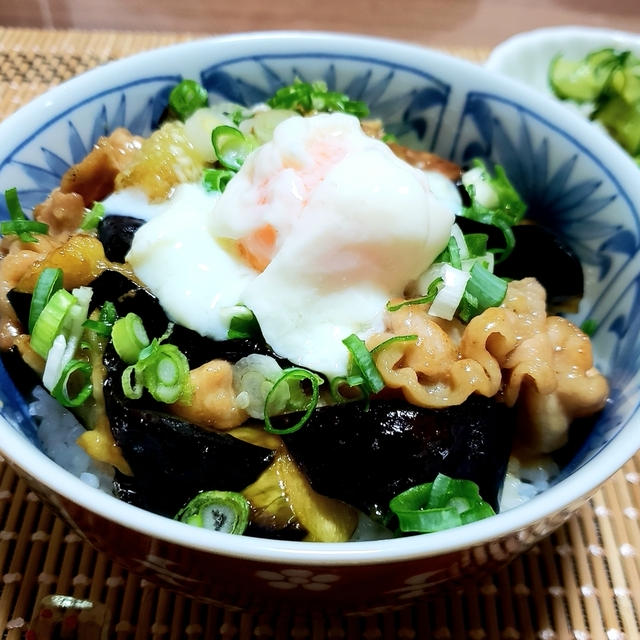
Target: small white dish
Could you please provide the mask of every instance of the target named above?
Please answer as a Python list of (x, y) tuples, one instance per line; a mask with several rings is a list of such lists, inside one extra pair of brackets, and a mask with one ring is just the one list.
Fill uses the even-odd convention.
[[(518, 34), (506, 40), (493, 49), (485, 64), (486, 67), (521, 82), (550, 96), (554, 96), (549, 84), (548, 75), (551, 61), (558, 54), (577, 60), (592, 51), (608, 47), (620, 50), (629, 50), (640, 57), (640, 35), (616, 30), (575, 26), (543, 28)], [(565, 106), (575, 112), (587, 117), (589, 112), (589, 106), (579, 106), (570, 102), (562, 102)]]
[(548, 71), (551, 60), (558, 54), (577, 59), (594, 50), (610, 47), (620, 50), (629, 50), (640, 56), (640, 35), (615, 30), (574, 26), (539, 29), (518, 34), (506, 40), (494, 48), (485, 64), (487, 68), (501, 73), (548, 94), (553, 95), (548, 82)]

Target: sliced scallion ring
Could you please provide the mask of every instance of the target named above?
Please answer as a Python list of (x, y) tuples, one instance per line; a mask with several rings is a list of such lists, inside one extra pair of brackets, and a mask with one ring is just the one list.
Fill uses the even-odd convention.
[(102, 336), (107, 337), (111, 335), (113, 326), (117, 318), (117, 313), (114, 305), (111, 301), (106, 301), (101, 308), (98, 319), (87, 319), (83, 324), (84, 327)]
[(351, 353), (353, 370), (350, 375), (362, 376), (364, 386), (366, 391), (371, 394), (380, 392), (384, 387), (384, 382), (366, 345), (357, 335), (353, 334), (344, 339), (343, 343)]
[[(88, 399), (92, 392), (92, 385), (90, 381), (92, 369), (89, 363), (81, 360), (71, 359), (65, 366), (57, 383), (52, 391), (52, 396), (61, 404), (66, 407), (77, 407), (81, 405)], [(81, 374), (83, 382), (81, 389), (75, 396), (71, 397), (68, 388), (69, 381), (73, 374)]]
[(33, 233), (44, 234), (48, 233), (48, 225), (43, 223), (27, 219), (20, 204), (17, 189), (12, 187), (4, 192), (5, 200), (10, 217), (10, 221), (5, 221), (0, 224), (0, 232), (4, 235), (18, 235), (21, 241), (27, 243), (39, 242)]
[(386, 340), (379, 344), (370, 351), (372, 355), (386, 348), (395, 343), (402, 342), (407, 342), (416, 341), (419, 337), (415, 334), (411, 334), (407, 335), (402, 335), (394, 336)]
[(103, 218), (105, 214), (105, 206), (100, 202), (94, 202), (94, 203), (91, 209), (85, 213), (84, 217), (79, 228), (85, 231), (95, 229)]
[[(316, 407), (319, 399), (319, 389), (320, 379), (315, 373), (301, 368), (293, 367), (284, 370), (281, 376), (276, 381), (266, 397), (264, 412), (264, 429), (266, 432), (278, 435), (284, 435), (292, 433), (299, 430), (307, 421)], [(301, 382), (307, 380), (311, 385), (311, 394), (302, 416), (293, 426), (283, 429), (278, 429), (273, 426), (271, 422), (270, 410), (272, 399), (277, 398), (277, 389), (279, 385), (295, 381)]]
[(48, 233), (48, 225), (41, 222), (30, 220), (13, 220), (9, 221), (4, 221), (0, 223), (0, 233), (3, 235), (18, 235), (23, 242), (28, 242), (30, 243), (37, 242), (37, 239), (31, 234), (35, 233), (43, 235)]
[(36, 322), (42, 311), (56, 291), (62, 288), (63, 278), (63, 272), (61, 268), (48, 268), (42, 269), (33, 292), (29, 313), (28, 328), (29, 333), (32, 333)]
[[(331, 379), (329, 388), (332, 399), (337, 403), (342, 403), (352, 401), (363, 400), (367, 400), (367, 393), (362, 389), (363, 377), (338, 376)], [(345, 386), (352, 390), (357, 391), (358, 395), (351, 397), (343, 394), (340, 389)]]
[[(451, 267), (452, 266), (457, 269), (461, 269), (461, 256), (460, 247), (458, 242), (456, 238), (452, 235), (449, 239), (447, 248), (448, 248)], [(465, 249), (466, 251), (466, 244)]]
[(249, 338), (255, 336), (259, 333), (260, 328), (256, 318), (252, 311), (246, 307), (238, 306), (236, 314), (231, 317), (227, 336), (230, 339)]
[(130, 313), (114, 322), (111, 333), (114, 347), (120, 358), (129, 365), (137, 362), (143, 349), (149, 345), (149, 339), (141, 318), (136, 313)]
[(48, 302), (39, 315), (34, 325), (30, 340), (31, 346), (41, 357), (46, 358), (55, 338), (61, 331), (67, 314), (71, 308), (76, 302), (76, 297), (64, 289), (59, 289), (53, 294)]
[(223, 193), (228, 183), (234, 175), (233, 171), (226, 169), (205, 169), (203, 172), (202, 182), (207, 192), (218, 192)]
[(429, 285), (425, 296), (404, 301), (394, 305), (387, 303), (386, 307), (389, 312), (394, 312), (406, 306), (425, 304), (433, 302), (433, 301), (438, 293), (440, 285), (443, 285), (444, 280), (441, 276), (432, 281)]
[(214, 149), (217, 158), (221, 165), (230, 170), (236, 172), (240, 169), (247, 156), (252, 150), (252, 144), (244, 135), (241, 131), (233, 127), (226, 125), (222, 125), (213, 129), (211, 136)]
[(197, 495), (182, 508), (175, 517), (175, 519), (187, 524), (214, 531), (240, 535), (246, 530), (249, 521), (250, 507), (248, 500), (239, 493), (228, 491), (206, 491)]
[(144, 386), (157, 401), (169, 404), (174, 403), (183, 396), (189, 380), (189, 365), (186, 357), (174, 344), (159, 344), (149, 355), (140, 359), (135, 366), (141, 373)]
[(198, 109), (208, 104), (208, 93), (206, 89), (196, 81), (191, 79), (184, 79), (173, 88), (169, 96), (169, 106), (178, 118), (184, 121)]
[(473, 266), (470, 272), (470, 278), (466, 285), (462, 303), (459, 309), (458, 314), (464, 322), (468, 322), (470, 319), (491, 307), (497, 307), (503, 302), (507, 289), (507, 282), (503, 279), (497, 276), (492, 273), (477, 261)]
[(136, 400), (141, 398), (144, 388), (142, 383), (139, 378), (139, 375), (135, 365), (129, 365), (124, 370), (121, 377), (121, 383), (125, 397)]
[(482, 519), (494, 514), (492, 507), (481, 498), (476, 484), (469, 480), (451, 478), (443, 474), (438, 474), (434, 481), (412, 487), (393, 498), (389, 504), (389, 509), (397, 516), (401, 532), (429, 533), (451, 528)]

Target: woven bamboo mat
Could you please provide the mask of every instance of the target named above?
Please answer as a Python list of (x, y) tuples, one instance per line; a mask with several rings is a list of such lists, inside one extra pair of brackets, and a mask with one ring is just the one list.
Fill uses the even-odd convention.
[[(344, 618), (293, 611), (264, 615), (232, 613), (173, 594), (136, 577), (91, 548), (50, 512), (0, 458), (0, 637), (12, 640), (23, 638), (40, 600), (50, 594), (64, 594), (104, 603), (111, 614), (111, 637), (121, 640), (199, 638), (228, 640), (275, 639), (393, 639), (502, 639), (579, 640), (618, 640), (640, 638), (640, 523), (640, 457), (639, 453), (558, 531), (497, 574), (463, 590), (426, 601), (404, 611), (361, 618)], [(17, 30), (0, 28), (0, 120), (52, 85), (103, 62), (146, 49), (195, 37), (191, 35)], [(469, 48), (452, 52), (479, 62), (488, 52)]]

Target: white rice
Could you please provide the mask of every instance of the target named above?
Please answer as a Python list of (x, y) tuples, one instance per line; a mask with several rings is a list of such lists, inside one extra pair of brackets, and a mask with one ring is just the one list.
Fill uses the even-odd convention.
[(500, 498), (500, 511), (503, 512), (520, 505), (547, 489), (554, 477), (558, 475), (559, 469), (556, 463), (549, 457), (541, 457), (523, 462), (514, 456), (509, 459), (507, 471)]
[(42, 447), (42, 451), (55, 462), (90, 486), (111, 493), (114, 471), (111, 465), (93, 460), (76, 442), (78, 438), (85, 430), (72, 413), (61, 405), (43, 388), (38, 386), (33, 389), (33, 400), (28, 407), (37, 427), (37, 434)]

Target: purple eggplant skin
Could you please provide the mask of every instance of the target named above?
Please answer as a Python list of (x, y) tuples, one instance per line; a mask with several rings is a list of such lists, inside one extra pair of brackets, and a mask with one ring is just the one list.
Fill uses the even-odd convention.
[[(287, 449), (317, 492), (350, 504), (373, 516), (384, 516), (391, 498), (410, 487), (432, 481), (439, 472), (451, 477), (472, 480), (479, 486), (481, 496), (497, 511), (499, 492), (503, 482), (511, 449), (514, 430), (514, 413), (491, 398), (472, 395), (462, 405), (439, 409), (429, 409), (409, 405), (403, 400), (372, 400), (368, 409), (363, 402), (317, 408), (305, 425), (296, 432), (282, 436)], [(283, 416), (271, 420), (277, 428), (284, 428), (293, 417)]]
[[(494, 273), (500, 277), (516, 280), (528, 277), (535, 277), (545, 289), (547, 296), (547, 305), (550, 310), (575, 310), (574, 306), (584, 295), (584, 276), (581, 261), (572, 249), (553, 231), (539, 224), (526, 222), (511, 227), (515, 240), (515, 249), (502, 261), (496, 262)], [(458, 216), (456, 221), (464, 233), (486, 233), (489, 237), (488, 248), (503, 247), (505, 243), (500, 230), (496, 227)]]
[(130, 249), (136, 231), (143, 225), (145, 221), (135, 217), (120, 215), (110, 215), (104, 217), (97, 226), (97, 235), (103, 246), (107, 259), (113, 262), (124, 263), (126, 256)]
[(7, 294), (7, 298), (13, 309), (19, 322), (22, 326), (24, 331), (26, 331), (29, 324), (29, 319), (32, 297), (32, 293), (22, 292), (12, 288)]
[(14, 346), (5, 351), (0, 351), (0, 360), (6, 372), (20, 394), (27, 400), (34, 387), (41, 382), (39, 376), (23, 359), (17, 348)]
[(273, 460), (274, 454), (272, 450), (250, 444), (230, 435), (206, 430), (167, 413), (165, 407), (145, 394), (138, 400), (128, 400), (122, 393), (121, 377), (124, 366), (110, 344), (105, 351), (104, 361), (107, 372), (104, 384), (104, 395), (107, 414), (115, 441), (120, 448), (133, 473), (131, 478), (118, 477), (114, 486), (115, 493), (137, 505), (159, 514), (173, 517), (185, 503), (203, 490), (240, 491), (254, 482)]

